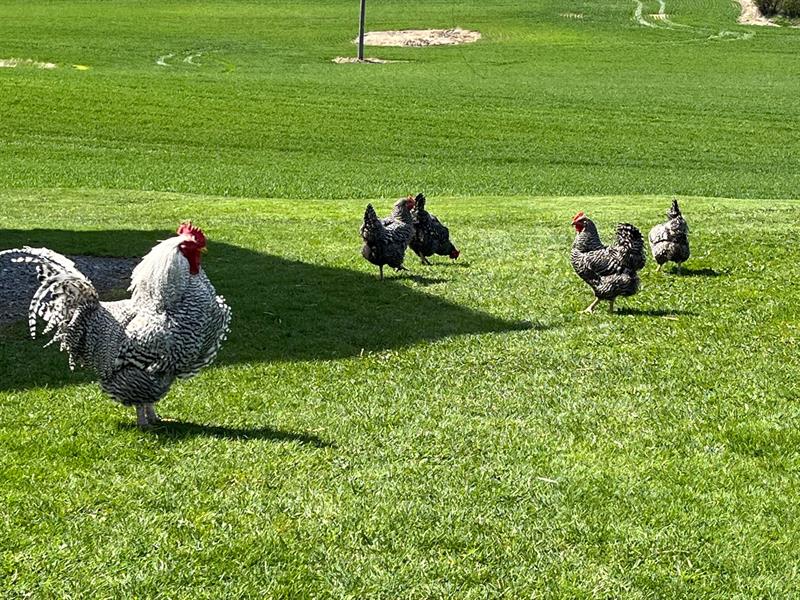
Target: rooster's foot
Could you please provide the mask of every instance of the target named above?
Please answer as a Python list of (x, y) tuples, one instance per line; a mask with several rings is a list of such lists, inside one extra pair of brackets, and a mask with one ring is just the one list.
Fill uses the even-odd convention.
[(593, 313), (594, 309), (597, 305), (599, 303), (599, 299), (595, 299), (583, 312), (585, 313), (589, 313), (589, 314)]
[(144, 408), (146, 416), (150, 425), (156, 425), (162, 422), (162, 420), (156, 412), (153, 403), (144, 404)]
[(148, 403), (146, 404), (139, 404), (135, 405), (137, 417), (137, 426), (144, 428), (157, 425), (163, 422), (156, 412), (152, 403)]

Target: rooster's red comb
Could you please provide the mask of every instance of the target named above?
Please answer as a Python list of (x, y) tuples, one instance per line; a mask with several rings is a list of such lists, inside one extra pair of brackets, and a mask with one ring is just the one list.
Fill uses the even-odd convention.
[(572, 222), (573, 225), (580, 220), (584, 218), (585, 218), (585, 214), (582, 210), (581, 212), (579, 212), (573, 217)]
[(191, 221), (185, 221), (180, 224), (177, 230), (177, 235), (185, 235), (194, 237), (199, 246), (205, 246), (206, 240), (204, 233), (199, 227), (192, 225)]

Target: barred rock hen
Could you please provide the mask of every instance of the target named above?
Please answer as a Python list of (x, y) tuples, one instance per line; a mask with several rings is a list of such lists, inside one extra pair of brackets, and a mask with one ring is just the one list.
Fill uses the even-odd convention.
[(231, 313), (223, 298), (216, 295), (214, 288), (200, 267), (201, 255), (207, 245), (203, 231), (187, 222), (178, 228), (178, 235), (157, 244), (133, 270), (129, 289), (132, 298), (115, 302), (100, 302), (93, 284), (64, 256), (45, 248), (26, 248), (4, 251), (0, 255), (11, 255), (13, 261), (36, 264), (41, 284), (30, 303), (29, 320), (31, 335), (35, 338), (37, 318), (47, 323), (43, 333), (55, 333), (49, 343), (58, 342), (61, 350), (68, 352), (70, 369), (77, 365), (93, 368), (99, 376), (101, 388), (119, 403), (135, 406), (138, 426), (152, 425), (160, 420), (153, 407), (167, 392), (176, 378), (191, 378), (202, 368), (212, 363), (227, 334)]
[(666, 262), (674, 262), (679, 266), (689, 258), (690, 252), (688, 237), (689, 228), (679, 208), (677, 199), (673, 199), (671, 207), (667, 212), (667, 221), (653, 227), (649, 234), (649, 240), (653, 256), (658, 265), (657, 269), (659, 272)]
[(410, 243), (410, 247), (420, 258), (423, 264), (431, 265), (427, 258), (434, 254), (448, 256), (454, 260), (461, 254), (450, 241), (448, 228), (441, 223), (437, 217), (429, 213), (425, 208), (426, 199), (423, 194), (418, 194), (414, 200), (415, 204), (412, 214), (415, 229), (413, 238)]
[(639, 282), (638, 271), (645, 266), (645, 255), (642, 235), (635, 226), (625, 223), (618, 224), (616, 230), (617, 239), (613, 245), (607, 247), (602, 244), (595, 225), (583, 212), (579, 212), (572, 220), (576, 233), (571, 252), (571, 262), (575, 271), (594, 291), (596, 298), (585, 311), (591, 313), (600, 300), (610, 300), (610, 311), (613, 312), (614, 302), (618, 296), (630, 296), (638, 292)]
[(410, 197), (397, 200), (390, 216), (382, 220), (378, 218), (372, 205), (368, 204), (365, 211), (363, 223), (360, 229), (360, 233), (364, 243), (362, 254), (365, 259), (379, 267), (380, 273), (380, 279), (383, 279), (383, 266), (387, 265), (399, 271), (406, 269), (403, 265), (405, 252), (414, 233), (413, 221), (410, 210), (414, 207), (414, 200)]

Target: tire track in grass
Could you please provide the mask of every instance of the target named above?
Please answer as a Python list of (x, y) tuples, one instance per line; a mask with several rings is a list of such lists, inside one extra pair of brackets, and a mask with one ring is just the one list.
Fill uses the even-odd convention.
[[(196, 62), (197, 59), (204, 55), (208, 51), (189, 51), (181, 54), (186, 54), (182, 59), (179, 58), (175, 60), (180, 60), (187, 65), (196, 66), (203, 66), (203, 63)], [(155, 62), (157, 66), (168, 67), (177, 66), (170, 63), (170, 59), (176, 57), (176, 53), (167, 53), (169, 54), (162, 55), (156, 58)]]
[(645, 19), (643, 14), (644, 6), (642, 0), (635, 0), (637, 6), (634, 14), (634, 18), (640, 25), (652, 28), (658, 28), (657, 25)]
[(204, 52), (198, 52), (196, 53), (187, 55), (183, 60), (184, 63), (194, 66), (201, 66), (201, 64), (199, 63), (194, 62), (194, 59), (202, 56)]
[(704, 39), (712, 41), (735, 41), (750, 40), (756, 35), (752, 32), (741, 32), (724, 30), (708, 35), (712, 30), (701, 28), (697, 28), (689, 25), (677, 23), (671, 20), (666, 11), (666, 0), (658, 0), (659, 6), (659, 12), (650, 16), (658, 22), (649, 21), (644, 14), (644, 4), (642, 0), (634, 0), (636, 4), (636, 8), (634, 12), (634, 19), (639, 25), (654, 29), (664, 29), (671, 30), (680, 29), (698, 34), (698, 39)]
[(166, 60), (175, 56), (173, 53), (169, 53), (171, 54), (162, 55), (156, 59), (156, 64), (160, 66), (164, 66), (167, 67), (171, 66), (171, 65), (167, 63)]

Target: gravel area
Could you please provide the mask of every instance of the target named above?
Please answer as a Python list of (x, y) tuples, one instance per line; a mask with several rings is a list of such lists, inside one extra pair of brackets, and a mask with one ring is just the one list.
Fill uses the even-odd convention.
[[(29, 304), (39, 284), (37, 279), (35, 265), (10, 262), (12, 257), (0, 257), (0, 326), (16, 321), (26, 319)], [(130, 282), (130, 275), (139, 258), (124, 258), (77, 256), (69, 256), (75, 263), (78, 269), (91, 280), (101, 295), (112, 290), (127, 288)]]

